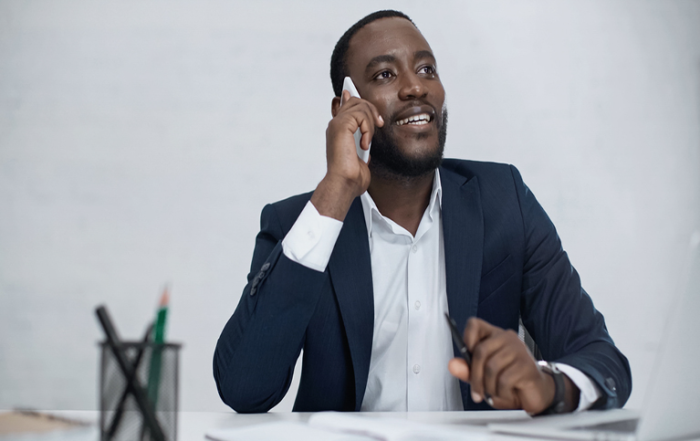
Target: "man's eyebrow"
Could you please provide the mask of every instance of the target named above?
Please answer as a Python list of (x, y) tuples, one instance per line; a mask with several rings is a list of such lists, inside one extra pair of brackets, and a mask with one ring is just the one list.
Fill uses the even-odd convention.
[(428, 50), (420, 50), (414, 53), (414, 58), (417, 59), (425, 58), (429, 58), (435, 62), (435, 58), (432, 52)]
[(386, 54), (384, 55), (380, 55), (373, 58), (370, 61), (367, 65), (365, 70), (366, 72), (373, 68), (377, 65), (381, 63), (389, 63), (393, 62), (397, 59), (394, 55)]
[[(381, 63), (391, 63), (396, 61), (396, 56), (389, 54), (381, 55), (372, 58), (367, 65), (365, 70), (366, 72), (372, 69), (377, 65)], [(435, 58), (431, 51), (427, 50), (419, 50), (414, 53), (414, 59), (421, 59), (428, 58), (435, 61)]]

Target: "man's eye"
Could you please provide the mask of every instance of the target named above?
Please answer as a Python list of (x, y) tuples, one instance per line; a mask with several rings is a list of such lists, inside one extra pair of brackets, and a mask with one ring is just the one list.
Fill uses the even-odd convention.
[(421, 73), (425, 74), (432, 75), (436, 73), (436, 69), (432, 66), (423, 66), (420, 70), (419, 68), (419, 73)]
[(391, 72), (387, 71), (381, 71), (376, 77), (376, 79), (387, 79), (391, 77)]

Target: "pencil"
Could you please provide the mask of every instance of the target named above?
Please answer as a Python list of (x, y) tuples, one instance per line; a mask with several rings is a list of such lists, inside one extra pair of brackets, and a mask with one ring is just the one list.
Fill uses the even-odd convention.
[(167, 316), (169, 300), (169, 295), (168, 288), (166, 285), (161, 296), (157, 312), (156, 321), (154, 328), (153, 346), (149, 371), (148, 390), (148, 395), (154, 411), (157, 407), (158, 396), (160, 381), (162, 352), (163, 348), (162, 345), (165, 340), (165, 327)]

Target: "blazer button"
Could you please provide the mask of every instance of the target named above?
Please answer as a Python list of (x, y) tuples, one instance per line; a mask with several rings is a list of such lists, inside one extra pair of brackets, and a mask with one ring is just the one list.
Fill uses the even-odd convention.
[(256, 293), (256, 288), (254, 285), (251, 289), (250, 294), (250, 296), (254, 296)]
[(264, 272), (269, 269), (270, 265), (269, 261), (268, 263), (267, 261), (266, 264), (265, 262), (261, 268), (261, 271)]
[(607, 378), (605, 381), (606, 386), (611, 390), (614, 392), (616, 391), (616, 386), (615, 381), (611, 378)]

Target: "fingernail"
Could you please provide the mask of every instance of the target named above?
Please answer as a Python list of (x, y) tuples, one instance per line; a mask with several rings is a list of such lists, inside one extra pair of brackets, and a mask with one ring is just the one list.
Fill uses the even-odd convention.
[(488, 395), (486, 397), (486, 401), (489, 405), (493, 407), (494, 403), (492, 397)]
[(383, 125), (384, 121), (381, 115), (380, 115), (378, 119), (379, 119), (379, 120)]
[(478, 394), (476, 392), (472, 391), (471, 393), (472, 399), (475, 403), (479, 403), (482, 401), (482, 397)]

